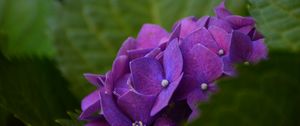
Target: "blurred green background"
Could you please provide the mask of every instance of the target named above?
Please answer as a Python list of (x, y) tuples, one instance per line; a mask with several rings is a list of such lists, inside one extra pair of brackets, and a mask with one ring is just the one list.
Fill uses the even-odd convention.
[[(0, 126), (28, 125), (35, 126), (53, 126), (57, 125), (70, 126), (82, 126), (76, 119), (80, 109), (80, 99), (95, 88), (85, 81), (82, 74), (86, 72), (102, 73), (111, 67), (111, 63), (121, 43), (129, 36), (135, 37), (143, 23), (153, 23), (162, 25), (166, 29), (170, 30), (173, 23), (180, 18), (193, 15), (199, 17), (213, 14), (213, 7), (219, 4), (220, 0), (42, 0), (0, 0)], [(239, 66), (239, 76), (235, 78), (226, 78), (218, 82), (221, 91), (212, 97), (210, 102), (200, 105), (201, 111), (201, 118), (189, 125), (218, 126), (300, 126), (300, 0), (226, 0), (227, 7), (236, 14), (245, 16), (252, 15), (257, 21), (257, 27), (264, 33), (270, 52), (269, 60), (264, 61), (257, 65)]]

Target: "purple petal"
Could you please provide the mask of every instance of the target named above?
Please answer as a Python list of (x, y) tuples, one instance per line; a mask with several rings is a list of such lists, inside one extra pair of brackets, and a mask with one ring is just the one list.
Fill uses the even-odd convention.
[(224, 65), (223, 69), (223, 73), (226, 75), (231, 76), (235, 76), (236, 74), (236, 72), (235, 67), (233, 63), (228, 56), (226, 56), (222, 58), (223, 60)]
[(127, 55), (127, 51), (130, 50), (137, 48), (136, 47), (136, 40), (134, 38), (130, 37), (128, 37), (124, 42), (120, 48), (118, 52), (117, 57), (123, 55)]
[(161, 65), (157, 60), (153, 58), (148, 58), (145, 57), (137, 59), (133, 60), (130, 64), (130, 67), (132, 75), (133, 84), (133, 88), (139, 92), (145, 94), (156, 94), (162, 89), (161, 82), (164, 78), (163, 77), (163, 70)]
[(166, 117), (161, 117), (157, 119), (156, 120), (154, 124), (154, 126), (177, 126), (175, 122), (170, 119)]
[(198, 107), (197, 109), (193, 109), (192, 112), (188, 118), (188, 122), (192, 122), (198, 118), (199, 118), (200, 114), (199, 109), (198, 111)]
[(160, 48), (156, 48), (154, 49), (145, 55), (145, 57), (154, 58), (161, 52), (161, 49)]
[(175, 91), (180, 83), (181, 79), (183, 75), (182, 73), (175, 81), (170, 83), (165, 89), (162, 89), (162, 90), (158, 96), (154, 105), (151, 111), (151, 114), (149, 115), (153, 116), (160, 112), (161, 110), (167, 106), (168, 106), (169, 102), (171, 99)]
[(253, 44), (253, 48), (251, 49), (253, 49), (249, 59), (249, 61), (253, 63), (257, 63), (261, 60), (263, 59), (267, 59), (268, 51), (268, 50), (265, 44), (264, 43), (264, 39), (260, 39), (252, 42)]
[(164, 29), (159, 26), (160, 25), (148, 24), (144, 24), (141, 29), (137, 37), (137, 47), (140, 48), (153, 48), (159, 45), (160, 40), (165, 37), (168, 37), (168, 32)]
[(196, 87), (197, 89), (199, 84), (196, 79), (197, 78), (193, 78), (195, 77), (190, 75), (185, 74), (182, 79), (181, 82), (181, 83), (178, 88), (174, 95), (175, 99), (179, 101), (184, 100), (186, 99), (190, 92), (194, 90)]
[[(113, 64), (112, 69), (111, 75), (113, 79), (113, 83), (115, 83), (120, 77), (124, 75), (124, 74), (129, 72), (129, 61), (127, 56), (126, 55), (122, 55), (122, 56), (117, 57)], [(111, 85), (113, 89), (113, 87), (115, 85)]]
[(82, 112), (79, 118), (80, 119), (82, 120), (87, 119), (93, 114), (99, 111), (100, 111), (101, 107), (100, 105), (100, 101), (99, 90), (97, 90), (93, 92), (87, 96), (82, 100), (81, 105)]
[(127, 92), (131, 89), (128, 83), (130, 76), (130, 74), (127, 74), (121, 77), (121, 78), (117, 80), (114, 86), (114, 94), (118, 96), (121, 96)]
[(221, 58), (220, 58), (214, 53), (207, 48), (200, 44), (198, 44), (194, 46), (189, 53), (188, 57), (185, 58), (185, 64), (184, 73), (190, 75), (198, 81), (198, 83), (209, 83), (215, 80), (222, 75), (223, 65)]
[(130, 116), (133, 121), (142, 121), (144, 125), (145, 124), (148, 125), (151, 123), (152, 119), (150, 116), (150, 112), (153, 104), (154, 104), (156, 96), (154, 95), (143, 95), (133, 91), (129, 91), (118, 99), (118, 103), (119, 105), (126, 114)]
[(128, 50), (127, 53), (130, 60), (132, 60), (138, 58), (143, 57), (147, 54), (153, 50), (152, 48), (150, 49), (140, 49)]
[(236, 31), (235, 30), (232, 34), (231, 44), (230, 49), (230, 59), (234, 62), (242, 62), (247, 61), (247, 60), (251, 53), (252, 49), (252, 43), (249, 37), (249, 36), (246, 35), (240, 32)]
[(260, 32), (255, 29), (257, 28), (253, 28), (249, 34), (248, 34), (251, 38), (251, 40), (254, 40), (263, 39), (264, 37)]
[(215, 13), (216, 14), (218, 18), (224, 18), (233, 14), (228, 10), (225, 8), (225, 2), (224, 1), (222, 2), (214, 9)]
[(238, 31), (244, 34), (249, 34), (254, 27), (255, 26), (249, 25), (247, 26), (245, 26), (238, 29)]
[(101, 106), (103, 114), (108, 123), (113, 126), (131, 126), (132, 123), (130, 119), (123, 114), (118, 107), (115, 102), (112, 95), (111, 94), (107, 94), (103, 89), (101, 92), (100, 90), (101, 102)]
[(86, 124), (84, 125), (87, 126), (110, 126), (105, 119), (101, 118), (102, 119), (97, 119), (90, 121)]
[(170, 81), (173, 81), (179, 77), (182, 72), (183, 62), (181, 51), (178, 44), (179, 43), (177, 39), (173, 39), (175, 40), (171, 41), (164, 52), (163, 61), (164, 70), (165, 70), (166, 79)]
[(113, 91), (114, 78), (113, 78), (111, 70), (110, 72), (109, 70), (106, 74), (106, 78), (104, 88), (107, 89), (107, 90), (110, 95)]
[[(198, 44), (200, 43), (211, 50), (212, 51), (216, 53), (218, 52), (219, 48), (217, 44), (208, 30), (204, 28), (202, 28), (195, 30), (195, 31), (186, 37), (184, 41), (185, 42), (189, 41), (190, 42), (194, 45), (194, 44)], [(189, 51), (192, 48), (188, 48)]]
[(202, 89), (201, 91), (200, 85), (191, 92), (187, 98), (187, 102), (192, 111), (192, 112), (188, 120), (190, 122), (197, 118), (199, 116), (199, 112), (198, 107), (201, 102), (207, 102), (209, 98), (209, 96), (210, 94), (215, 92), (217, 91), (217, 87), (214, 83), (210, 83), (209, 85), (208, 83), (208, 87), (207, 90), (203, 91)]
[(218, 54), (221, 55), (226, 55), (229, 50), (230, 44), (230, 37), (231, 37), (229, 33), (228, 33), (224, 30), (220, 28), (215, 26), (210, 26), (212, 27), (209, 27), (208, 31), (209, 29), (209, 31), (212, 35), (215, 40), (216, 41), (219, 48), (218, 52), (220, 49), (224, 50), (224, 53), (222, 54)]
[(204, 16), (200, 18), (197, 22), (198, 28), (206, 27), (207, 24), (209, 19), (209, 16)]
[(251, 17), (245, 17), (234, 15), (230, 15), (232, 16), (227, 16), (225, 20), (226, 20), (231, 23), (233, 28), (236, 29), (238, 29), (242, 27), (250, 25), (254, 25), (255, 24), (255, 20)]
[(100, 85), (100, 87), (104, 85), (102, 79), (105, 77), (102, 75), (97, 74), (85, 73), (84, 76), (89, 82), (90, 83), (97, 87), (99, 87)]
[(227, 32), (229, 33), (233, 30), (231, 26), (232, 25), (227, 22), (227, 21), (220, 19), (215, 18), (217, 17), (210, 17), (209, 21), (208, 25), (209, 24), (208, 26), (216, 26), (223, 29)]
[(180, 22), (177, 26), (176, 24), (174, 29), (173, 29), (171, 34), (169, 40), (172, 40), (176, 38), (180, 38), (181, 27), (181, 23)]
[(180, 38), (184, 38), (192, 32), (197, 28), (197, 24), (196, 20), (197, 21), (195, 17), (189, 17), (185, 18), (180, 21), (181, 27)]

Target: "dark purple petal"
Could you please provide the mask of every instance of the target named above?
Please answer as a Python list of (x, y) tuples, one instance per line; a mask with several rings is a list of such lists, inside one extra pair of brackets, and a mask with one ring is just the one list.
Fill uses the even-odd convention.
[(226, 75), (231, 76), (235, 76), (236, 74), (236, 72), (234, 64), (230, 59), (229, 56), (226, 56), (222, 58), (223, 60), (224, 65), (223, 69), (223, 73)]
[(127, 92), (131, 89), (128, 80), (129, 82), (130, 76), (130, 74), (127, 74), (121, 77), (121, 78), (117, 80), (114, 86), (114, 94), (118, 96), (121, 96)]
[(86, 124), (84, 125), (87, 126), (110, 126), (105, 119), (101, 118), (99, 119), (97, 119), (90, 121)]
[(163, 60), (163, 64), (165, 72), (166, 78), (164, 78), (168, 80), (169, 81), (173, 81), (179, 77), (182, 72), (183, 62), (181, 51), (178, 44), (179, 44), (178, 39), (173, 39), (175, 40), (171, 41), (164, 52)]
[(180, 21), (181, 27), (180, 38), (184, 38), (192, 32), (197, 28), (197, 19), (194, 17), (189, 17), (185, 18)]
[(200, 18), (197, 22), (198, 28), (206, 27), (209, 19), (209, 16), (204, 16)]
[(196, 79), (199, 84), (204, 83), (208, 83), (212, 82), (218, 78), (222, 75), (223, 65), (221, 58), (220, 58), (214, 53), (207, 48), (200, 44), (198, 44), (194, 46), (189, 53), (188, 57), (184, 58), (185, 62), (184, 73), (189, 75)]
[(254, 25), (255, 24), (255, 20), (251, 17), (245, 17), (234, 15), (230, 15), (232, 16), (227, 16), (225, 20), (226, 20), (231, 23), (233, 28), (236, 29), (238, 29), (242, 27), (250, 25)]
[(101, 106), (103, 114), (106, 120), (110, 125), (115, 126), (131, 126), (132, 124), (131, 120), (121, 112), (119, 108), (114, 100), (114, 99), (112, 95), (107, 93), (106, 91), (102, 90), (100, 91), (101, 101)]
[(167, 106), (168, 106), (169, 102), (171, 99), (175, 91), (180, 83), (181, 79), (183, 75), (182, 73), (175, 81), (170, 83), (168, 86), (163, 89), (162, 90), (158, 96), (154, 105), (151, 111), (151, 114), (149, 115), (153, 116), (157, 114), (159, 112), (164, 108)]
[(87, 119), (93, 114), (99, 111), (100, 111), (101, 107), (100, 105), (100, 101), (99, 90), (97, 90), (93, 92), (84, 98), (83, 99), (81, 103), (81, 106), (82, 112), (79, 118), (80, 119), (82, 120)]
[(118, 99), (118, 103), (119, 105), (125, 113), (132, 118), (134, 122), (137, 121), (141, 121), (144, 123), (142, 124), (150, 125), (152, 119), (150, 115), (151, 108), (155, 101), (156, 95), (144, 95), (133, 91), (129, 91)]
[(238, 31), (244, 34), (249, 34), (250, 33), (254, 26), (250, 25), (242, 27), (237, 30)]
[(160, 40), (165, 37), (168, 37), (168, 32), (164, 29), (159, 26), (160, 25), (148, 24), (144, 24), (139, 33), (136, 40), (137, 40), (137, 47), (140, 48), (153, 48), (159, 45)]
[[(225, 55), (226, 55), (229, 50), (230, 44), (230, 39), (231, 37), (229, 33), (228, 33), (224, 30), (220, 28), (215, 26), (210, 26), (212, 27), (208, 27), (210, 28), (208, 29), (210, 33), (211, 33), (217, 44), (219, 48), (217, 54), (222, 55), (220, 56)], [(223, 53), (220, 52), (220, 50), (223, 50)]]
[(138, 58), (143, 57), (154, 49), (150, 48), (148, 49), (142, 49), (128, 50), (127, 53), (130, 60), (132, 60)]
[(208, 27), (212, 26), (216, 26), (223, 29), (227, 32), (229, 33), (233, 30), (231, 26), (232, 25), (227, 22), (227, 21), (220, 19), (215, 18), (217, 17), (210, 17), (209, 21), (208, 25), (209, 23)]
[(230, 50), (230, 60), (231, 60), (236, 63), (237, 61), (238, 63), (247, 61), (251, 53), (252, 49), (252, 43), (249, 37), (249, 36), (246, 35), (240, 32), (236, 31), (235, 30), (232, 34)]
[(225, 2), (224, 1), (220, 3), (214, 10), (214, 11), (218, 18), (222, 18), (221, 19), (231, 15), (233, 14), (228, 10), (225, 8)]
[(254, 40), (263, 39), (264, 37), (260, 32), (255, 29), (257, 28), (253, 28), (249, 34), (248, 34), (251, 38), (251, 40)]
[(114, 81), (115, 81), (120, 77), (126, 73), (129, 72), (129, 61), (127, 56), (123, 55), (118, 57), (117, 57), (113, 64), (112, 69), (112, 75), (114, 79)]
[(154, 126), (177, 126), (175, 122), (169, 118), (165, 117), (161, 117), (157, 119), (156, 120), (154, 124)]
[(134, 89), (141, 93), (146, 94), (155, 94), (159, 93), (162, 88), (161, 83), (161, 82), (164, 78), (163, 77), (163, 69), (161, 65), (157, 60), (153, 58), (148, 58), (144, 57), (142, 58), (136, 59), (131, 62), (130, 64), (130, 68), (131, 70), (133, 83), (132, 84)]
[(97, 87), (100, 87), (104, 85), (102, 79), (105, 77), (102, 75), (97, 74), (85, 73), (84, 76), (89, 82), (90, 83)]
[(176, 24), (174, 29), (173, 29), (171, 34), (169, 40), (172, 40), (176, 38), (180, 38), (181, 27), (181, 23), (180, 22), (177, 26)]
[(253, 63), (257, 63), (261, 60), (263, 59), (267, 59), (268, 51), (268, 50), (265, 44), (264, 43), (264, 39), (260, 39), (252, 42), (253, 44), (252, 52), (249, 58), (249, 61)]
[(190, 75), (185, 74), (182, 79), (181, 82), (181, 83), (177, 89), (176, 93), (175, 91), (175, 96), (174, 96), (176, 100), (180, 101), (181, 100), (185, 100), (191, 91), (193, 91), (196, 87), (197, 89), (199, 84), (196, 79), (197, 78), (193, 78), (195, 77)]
[(125, 41), (120, 48), (118, 52), (117, 57), (123, 55), (127, 55), (127, 51), (130, 50), (132, 50), (136, 48), (136, 40), (134, 38), (130, 37), (128, 37)]
[[(184, 42), (188, 42), (187, 41), (192, 43), (193, 45), (201, 43), (203, 45), (208, 48), (212, 51), (216, 53), (218, 52), (219, 48), (216, 42), (210, 33), (206, 28), (201, 28), (194, 31), (194, 32), (187, 36), (184, 40)], [(189, 51), (192, 48), (188, 48)]]

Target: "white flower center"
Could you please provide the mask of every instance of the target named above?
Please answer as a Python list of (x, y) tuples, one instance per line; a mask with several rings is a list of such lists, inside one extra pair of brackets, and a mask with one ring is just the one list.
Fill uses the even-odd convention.
[(221, 49), (219, 50), (218, 51), (218, 55), (220, 56), (224, 55), (224, 51), (225, 50)]
[(201, 89), (203, 90), (207, 90), (208, 88), (208, 84), (204, 83), (201, 84)]
[(245, 65), (249, 65), (250, 63), (247, 61), (244, 62)]
[(162, 87), (167, 87), (169, 85), (169, 81), (165, 79), (164, 78), (161, 82)]
[(134, 121), (136, 122), (132, 123), (132, 126), (143, 126), (147, 126), (142, 124), (144, 123), (141, 121)]

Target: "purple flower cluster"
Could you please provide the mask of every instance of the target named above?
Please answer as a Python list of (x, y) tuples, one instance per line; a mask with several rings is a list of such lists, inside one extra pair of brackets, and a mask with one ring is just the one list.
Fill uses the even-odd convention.
[(98, 88), (82, 100), (82, 112), (79, 118), (88, 121), (87, 126), (104, 126), (108, 125), (115, 126), (169, 126), (178, 125), (185, 121), (190, 121), (196, 118), (199, 114), (197, 107), (199, 103), (207, 101), (210, 95), (217, 91), (216, 80), (226, 76), (235, 76), (234, 64), (241, 63), (256, 63), (267, 57), (267, 49), (265, 45), (263, 36), (256, 30), (254, 18), (248, 17), (243, 17), (231, 14), (224, 6), (224, 2), (215, 8), (216, 16), (205, 16), (198, 19), (194, 17), (187, 17), (177, 22), (174, 26), (171, 33), (169, 33), (158, 25), (150, 24), (144, 24), (136, 39), (129, 37), (122, 45), (113, 64), (112, 69), (104, 75), (90, 74), (85, 74), (86, 79)]

